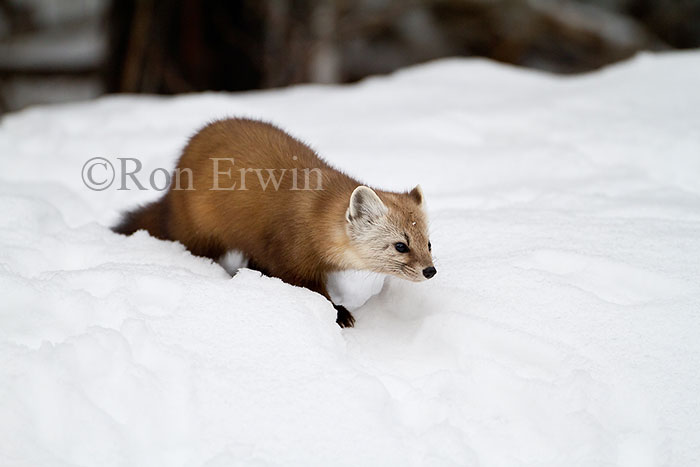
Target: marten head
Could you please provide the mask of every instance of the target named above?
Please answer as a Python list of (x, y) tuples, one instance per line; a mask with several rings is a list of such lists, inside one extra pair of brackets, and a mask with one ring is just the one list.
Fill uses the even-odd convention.
[(419, 185), (407, 193), (388, 193), (382, 192), (381, 197), (373, 190), (365, 186), (359, 186), (352, 193), (346, 213), (347, 231), (353, 251), (360, 259), (365, 268), (382, 273), (390, 274), (413, 281), (421, 281), (433, 277), (436, 273), (432, 257), (422, 190)]

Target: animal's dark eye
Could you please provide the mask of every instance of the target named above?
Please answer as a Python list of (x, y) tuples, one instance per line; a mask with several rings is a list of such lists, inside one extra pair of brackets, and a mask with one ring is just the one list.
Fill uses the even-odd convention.
[(395, 248), (398, 252), (403, 253), (407, 253), (409, 250), (408, 246), (405, 244), (401, 242), (397, 242), (395, 245)]
[(431, 242), (429, 240), (428, 244), (428, 248), (430, 252), (432, 250), (431, 246)]

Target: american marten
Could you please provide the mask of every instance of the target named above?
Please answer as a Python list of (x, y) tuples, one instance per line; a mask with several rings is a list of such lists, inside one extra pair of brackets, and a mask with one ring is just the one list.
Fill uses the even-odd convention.
[[(331, 300), (326, 287), (327, 273), (340, 270), (357, 269), (389, 274), (413, 281), (429, 279), (435, 275), (423, 196), (420, 185), (405, 193), (374, 190), (330, 166), (309, 147), (275, 126), (260, 121), (232, 118), (211, 123), (192, 137), (182, 153), (168, 191), (161, 199), (125, 214), (120, 224), (113, 228), (114, 232), (129, 235), (142, 228), (159, 239), (179, 241), (194, 254), (217, 260), (229, 251), (238, 249), (248, 260), (248, 267), (291, 284), (308, 288)], [(345, 307), (334, 304), (337, 314), (337, 323), (342, 327), (353, 327), (355, 319)]]

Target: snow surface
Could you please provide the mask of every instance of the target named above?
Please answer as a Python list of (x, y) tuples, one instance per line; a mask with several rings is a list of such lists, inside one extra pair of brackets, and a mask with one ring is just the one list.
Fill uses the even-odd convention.
[[(700, 53), (644, 55), (600, 72), (572, 78), (555, 77), (478, 60), (443, 60), (345, 87), (306, 86), (244, 94), (209, 93), (168, 98), (122, 96), (69, 105), (34, 108), (5, 117), (0, 132), (0, 465), (205, 466), (257, 465), (687, 466), (700, 464), (700, 144)], [(438, 276), (420, 285), (358, 272), (336, 277), (335, 295), (356, 308), (357, 327), (343, 331), (334, 324), (334, 309), (318, 295), (246, 269), (231, 279), (220, 266), (189, 254), (181, 245), (155, 240), (143, 232), (125, 238), (108, 230), (120, 211), (159, 196), (157, 191), (90, 191), (81, 182), (81, 167), (90, 157), (140, 157), (146, 169), (171, 168), (187, 138), (208, 120), (229, 115), (261, 117), (277, 123), (314, 145), (330, 162), (369, 183), (387, 189), (407, 189), (420, 182), (427, 196)]]

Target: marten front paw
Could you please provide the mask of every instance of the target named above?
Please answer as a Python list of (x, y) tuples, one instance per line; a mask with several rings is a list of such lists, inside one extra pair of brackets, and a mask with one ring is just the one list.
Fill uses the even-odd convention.
[(336, 322), (341, 328), (354, 327), (355, 320), (351, 313), (343, 306), (339, 305), (334, 305), (334, 307), (337, 311), (337, 317)]

